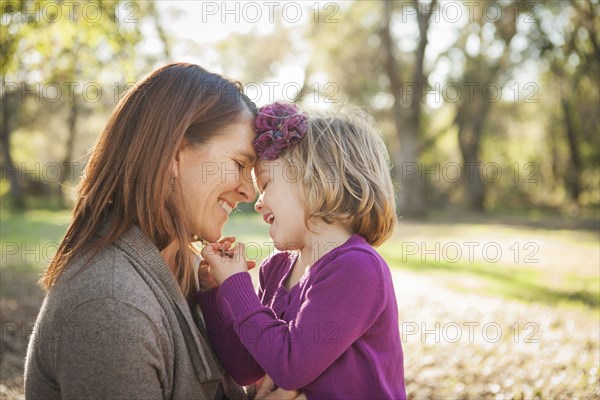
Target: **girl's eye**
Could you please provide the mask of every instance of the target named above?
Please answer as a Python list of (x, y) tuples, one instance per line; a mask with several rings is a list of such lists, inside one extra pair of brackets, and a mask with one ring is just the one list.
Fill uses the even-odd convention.
[(236, 161), (236, 164), (239, 170), (242, 171), (245, 167), (245, 165), (240, 162)]

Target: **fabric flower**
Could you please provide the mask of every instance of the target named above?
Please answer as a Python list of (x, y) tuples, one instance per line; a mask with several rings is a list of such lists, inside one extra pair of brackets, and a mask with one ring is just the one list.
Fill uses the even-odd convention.
[(278, 158), (283, 150), (299, 142), (305, 135), (308, 128), (306, 115), (300, 114), (297, 107), (293, 104), (273, 103), (259, 109), (255, 124), (257, 136), (252, 143), (259, 158), (266, 160), (274, 160)]

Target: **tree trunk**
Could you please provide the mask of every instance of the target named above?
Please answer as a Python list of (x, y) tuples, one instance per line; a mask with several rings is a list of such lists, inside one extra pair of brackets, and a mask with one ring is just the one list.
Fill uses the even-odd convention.
[(569, 103), (563, 91), (561, 89), (561, 104), (564, 114), (565, 132), (567, 137), (570, 157), (570, 162), (567, 170), (565, 182), (568, 192), (572, 200), (579, 204), (581, 189), (581, 170), (582, 168), (575, 123), (572, 113), (571, 114)]
[(485, 188), (481, 176), (481, 171), (478, 145), (471, 142), (471, 138), (475, 138), (474, 128), (470, 123), (459, 127), (459, 140), (460, 148), (463, 160), (462, 177), (462, 181), (465, 189), (467, 210), (472, 211), (480, 212), (484, 211), (485, 195)]
[(550, 150), (551, 170), (552, 174), (552, 178), (550, 187), (552, 192), (556, 190), (560, 180), (560, 161), (558, 145), (559, 140), (557, 136), (559, 135), (553, 127), (549, 129)]
[[(490, 109), (490, 103), (482, 98), (477, 102), (467, 102), (464, 106), (459, 108), (457, 117), (459, 121), (458, 126), (458, 133), (459, 145), (463, 160), (462, 179), (466, 195), (466, 204), (469, 211), (482, 212), (485, 210), (485, 185), (482, 179), (479, 153), (485, 120)], [(468, 110), (469, 107), (475, 107), (475, 110)]]
[(5, 83), (4, 77), (2, 77), (2, 84), (1, 109), (2, 121), (0, 135), (0, 140), (2, 149), (3, 169), (8, 179), (10, 197), (12, 201), (12, 206), (17, 209), (24, 209), (25, 207), (24, 195), (20, 183), (20, 171), (13, 161), (10, 146), (10, 137), (11, 133), (10, 120), (11, 113), (9, 105), (8, 92)]
[[(396, 178), (400, 183), (398, 195), (399, 209), (403, 216), (412, 217), (420, 217), (425, 215), (427, 207), (426, 207), (419, 163), (419, 143), (421, 103), (421, 95), (428, 78), (424, 71), (424, 57), (427, 44), (427, 34), (431, 13), (422, 14), (418, 13), (418, 20), (420, 35), (413, 78), (411, 96), (407, 101), (402, 97), (407, 95), (403, 89), (403, 84), (400, 80), (399, 73), (399, 66), (395, 56), (393, 39), (391, 34), (390, 23), (393, 11), (391, 2), (383, 0), (383, 19), (384, 23), (380, 33), (386, 61), (385, 65), (390, 85), (390, 93), (394, 96), (393, 114), (396, 132), (401, 148), (392, 155)], [(435, 9), (435, 4), (437, 0), (433, 0), (429, 10)], [(421, 10), (417, 3), (416, 9)]]
[(69, 114), (67, 122), (68, 128), (68, 135), (65, 154), (62, 164), (62, 167), (60, 180), (60, 184), (57, 189), (61, 206), (65, 207), (67, 204), (66, 194), (63, 189), (65, 185), (72, 176), (72, 163), (75, 144), (75, 140), (77, 135), (77, 124), (79, 112), (79, 107), (75, 96), (70, 104)]

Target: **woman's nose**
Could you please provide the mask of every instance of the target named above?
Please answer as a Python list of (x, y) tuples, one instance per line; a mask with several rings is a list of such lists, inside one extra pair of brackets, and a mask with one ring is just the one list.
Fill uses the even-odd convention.
[(256, 197), (256, 190), (252, 181), (242, 176), (240, 180), (240, 184), (238, 189), (238, 193), (242, 196), (244, 202), (252, 202)]

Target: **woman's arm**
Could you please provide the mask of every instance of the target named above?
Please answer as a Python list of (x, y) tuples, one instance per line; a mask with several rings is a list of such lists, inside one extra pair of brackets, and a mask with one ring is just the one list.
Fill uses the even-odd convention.
[[(129, 398), (160, 399), (164, 397), (162, 387), (165, 381), (163, 354), (167, 350), (163, 344), (156, 326), (146, 315), (136, 308), (112, 298), (104, 298), (84, 303), (73, 311), (64, 321), (64, 326), (42, 326), (37, 328), (36, 335), (48, 335), (57, 334), (52, 338), (47, 337), (42, 341), (56, 346), (53, 363), (55, 375), (62, 398)], [(29, 379), (26, 388), (27, 398), (37, 398), (35, 381)]]

